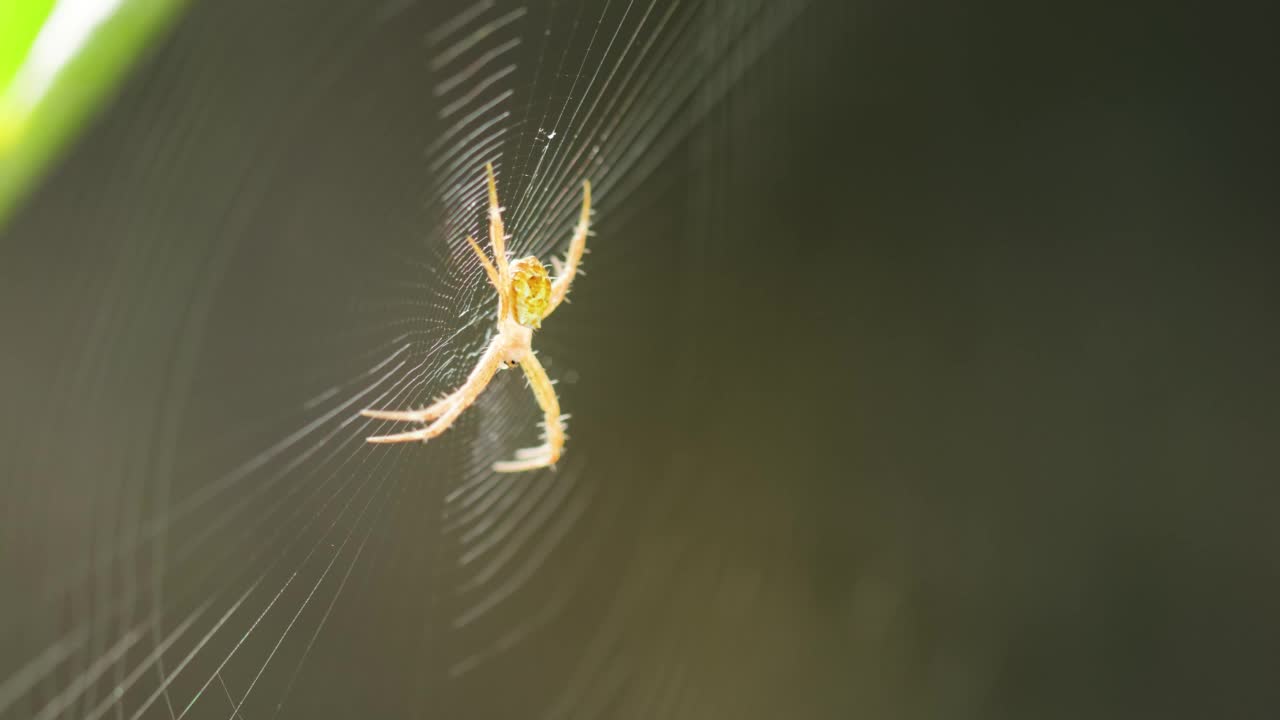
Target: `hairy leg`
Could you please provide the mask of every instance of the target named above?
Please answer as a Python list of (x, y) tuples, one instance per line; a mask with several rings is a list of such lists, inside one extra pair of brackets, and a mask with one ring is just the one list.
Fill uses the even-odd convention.
[(563, 266), (556, 260), (551, 261), (557, 272), (557, 276), (552, 285), (550, 304), (547, 316), (563, 301), (569, 289), (573, 279), (579, 271), (579, 266), (584, 253), (586, 240), (589, 230), (591, 203), (591, 184), (587, 180), (583, 185), (584, 194), (581, 214)]
[(500, 279), (496, 269), (477, 242), (473, 237), (468, 236), (466, 239), (475, 253), (478, 257), (492, 285), (500, 291)]
[(490, 242), (493, 249), (499, 281), (499, 292), (503, 292), (508, 285), (510, 276), (508, 259), (506, 253), (504, 227), (496, 187), (496, 182), (492, 163), (486, 163), (488, 185), (490, 232)]
[(554, 465), (560, 457), (565, 440), (564, 427), (561, 417), (559, 403), (552, 384), (544, 369), (531, 351), (520, 361), (534, 395), (543, 411), (545, 431), (545, 442), (542, 446), (517, 450), (515, 460), (496, 462), (492, 468), (497, 472), (519, 472)]
[(423, 423), (434, 420), (431, 424), (417, 430), (402, 433), (368, 437), (367, 441), (373, 443), (391, 443), (430, 439), (446, 431), (462, 412), (470, 406), (487, 386), (498, 369), (506, 346), (500, 336), (494, 338), (463, 385), (451, 394), (424, 409), (410, 411), (363, 410), (361, 415), (377, 419)]

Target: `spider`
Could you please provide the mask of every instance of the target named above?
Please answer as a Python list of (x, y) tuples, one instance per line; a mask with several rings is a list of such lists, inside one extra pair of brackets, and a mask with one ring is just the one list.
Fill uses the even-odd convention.
[(497, 333), (461, 387), (423, 409), (400, 411), (365, 409), (361, 415), (376, 419), (421, 423), (423, 427), (403, 433), (368, 437), (369, 443), (393, 443), (428, 440), (442, 434), (476, 400), (500, 368), (520, 365), (544, 414), (544, 442), (541, 446), (517, 450), (515, 459), (493, 463), (495, 472), (520, 472), (554, 465), (561, 455), (565, 439), (565, 427), (553, 385), (531, 348), (532, 333), (564, 301), (585, 250), (590, 215), (591, 189), (589, 181), (584, 182), (581, 213), (564, 264), (554, 257), (551, 261), (557, 275), (553, 281), (538, 257), (528, 256), (509, 263), (493, 168), (487, 163), (490, 239), (494, 255), (492, 262), (472, 236), (467, 238), (498, 295)]

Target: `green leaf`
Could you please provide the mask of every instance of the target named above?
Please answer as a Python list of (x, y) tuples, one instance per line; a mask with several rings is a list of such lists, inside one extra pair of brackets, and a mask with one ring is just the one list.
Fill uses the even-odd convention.
[(184, 0), (0, 0), (0, 226), (65, 143), (71, 140), (127, 69)]

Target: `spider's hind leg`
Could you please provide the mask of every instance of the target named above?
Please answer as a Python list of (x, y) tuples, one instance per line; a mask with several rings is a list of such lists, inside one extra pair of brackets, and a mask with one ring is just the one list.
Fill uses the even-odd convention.
[(579, 267), (583, 255), (586, 251), (586, 240), (589, 233), (591, 208), (591, 185), (589, 181), (583, 181), (583, 202), (579, 220), (570, 243), (569, 249), (563, 262), (553, 258), (552, 262), (556, 272), (556, 277), (553, 283), (550, 306), (546, 314), (549, 315), (564, 301), (574, 277), (580, 272)]
[(509, 262), (507, 257), (505, 241), (506, 239), (497, 192), (495, 175), (492, 163), (486, 163), (486, 170), (488, 185), (489, 214), (490, 226), (490, 243), (494, 252), (495, 268), (501, 287), (505, 286), (510, 277)]

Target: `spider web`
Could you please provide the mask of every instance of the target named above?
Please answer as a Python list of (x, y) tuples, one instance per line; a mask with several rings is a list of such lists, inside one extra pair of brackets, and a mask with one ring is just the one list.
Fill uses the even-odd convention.
[[(458, 385), (487, 343), (494, 310), (493, 294), (463, 239), (486, 237), (483, 163), (494, 162), (514, 256), (564, 252), (588, 177), (594, 185), (596, 234), (573, 300), (534, 341), (570, 412), (586, 402), (592, 342), (615, 338), (614, 314), (594, 305), (596, 277), (650, 262), (651, 247), (607, 246), (610, 229), (640, 222), (664, 189), (659, 170), (803, 13), (805, 2), (689, 2), (646, 0), (424, 3), (395, 0), (382, 4), (197, 2), (0, 243), (0, 325), (28, 342), (0, 358), (11, 401), (0, 442), (0, 575), (0, 718), (192, 718), (471, 716), (517, 708), (545, 717), (597, 716), (620, 685), (622, 667), (608, 662), (628, 612), (617, 605), (591, 623), (565, 625), (589, 576), (610, 565), (593, 541), (619, 519), (626, 495), (592, 468), (591, 419), (570, 419), (568, 452), (556, 472), (495, 476), (489, 465), (534, 442), (539, 411), (516, 373), (504, 373), (452, 430), (427, 445), (367, 446), (362, 438), (387, 426), (358, 416), (360, 408), (417, 406)], [(616, 592), (637, 594), (646, 583), (642, 564)], [(643, 307), (620, 316), (644, 323)], [(496, 682), (507, 697), (487, 697)]]

